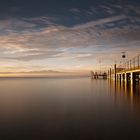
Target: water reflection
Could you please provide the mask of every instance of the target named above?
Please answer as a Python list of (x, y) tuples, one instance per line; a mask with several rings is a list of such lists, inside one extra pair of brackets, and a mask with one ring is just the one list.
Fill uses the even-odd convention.
[(138, 83), (132, 84), (129, 82), (121, 82), (119, 81), (115, 82), (111, 80), (108, 80), (108, 84), (110, 89), (110, 92), (113, 94), (114, 98), (114, 102), (116, 102), (118, 104), (125, 104), (130, 107), (131, 110), (136, 112), (140, 112), (140, 84)]
[(123, 83), (116, 83), (116, 84), (112, 81), (98, 79), (80, 78), (44, 79), (39, 78), (35, 79), (19, 78), (21, 79), (0, 79), (0, 136), (7, 140), (12, 139), (28, 139), (26, 138), (33, 139), (42, 140), (47, 139), (51, 140), (54, 139), (77, 140), (93, 139), (97, 140), (106, 139), (117, 140), (122, 138), (125, 139), (129, 138), (133, 139), (137, 136), (139, 136), (140, 117), (140, 108), (139, 85), (133, 85), (133, 86)]

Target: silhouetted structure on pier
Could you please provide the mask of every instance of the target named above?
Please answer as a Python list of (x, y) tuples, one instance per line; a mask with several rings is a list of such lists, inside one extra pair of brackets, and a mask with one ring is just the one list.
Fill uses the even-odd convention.
[(97, 79), (102, 78), (103, 79), (107, 79), (107, 73), (106, 72), (102, 73), (99, 73), (91, 71), (91, 78), (93, 79)]

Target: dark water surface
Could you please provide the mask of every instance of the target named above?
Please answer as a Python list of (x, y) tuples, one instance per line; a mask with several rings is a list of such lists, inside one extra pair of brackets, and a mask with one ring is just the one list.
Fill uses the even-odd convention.
[(66, 140), (110, 140), (108, 139), (115, 140), (113, 139), (122, 140), (127, 139), (136, 140), (140, 140), (140, 88), (138, 84), (134, 86), (123, 84), (117, 83), (115, 87), (115, 83), (107, 80), (92, 80), (89, 78), (48, 78), (2, 78), (0, 81), (0, 140), (9, 140), (13, 139), (24, 140), (30, 139), (31, 140), (50, 140), (54, 139), (59, 140), (65, 139)]

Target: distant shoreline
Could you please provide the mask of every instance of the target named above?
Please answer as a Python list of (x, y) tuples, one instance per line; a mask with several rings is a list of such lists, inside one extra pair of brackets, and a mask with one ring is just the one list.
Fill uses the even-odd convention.
[(4, 76), (6, 77), (0, 77), (0, 79), (18, 79), (23, 78), (27, 79), (25, 78), (30, 79), (52, 79), (59, 78), (57, 79), (62, 78), (86, 78), (87, 77), (87, 78), (91, 76), (7, 76), (8, 77)]

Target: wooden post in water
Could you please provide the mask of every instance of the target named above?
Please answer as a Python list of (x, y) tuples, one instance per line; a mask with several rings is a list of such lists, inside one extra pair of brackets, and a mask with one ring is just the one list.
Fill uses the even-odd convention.
[(138, 54), (138, 68), (140, 68), (139, 66), (140, 62), (139, 64), (139, 58), (140, 58)]
[(108, 69), (108, 79), (110, 75), (110, 71)]
[(110, 80), (111, 78), (111, 67), (110, 69)]
[(131, 84), (133, 84), (133, 80), (134, 76), (133, 78), (133, 72), (129, 73), (131, 74)]
[(114, 70), (115, 78), (115, 83), (116, 81), (116, 63), (114, 66)]

